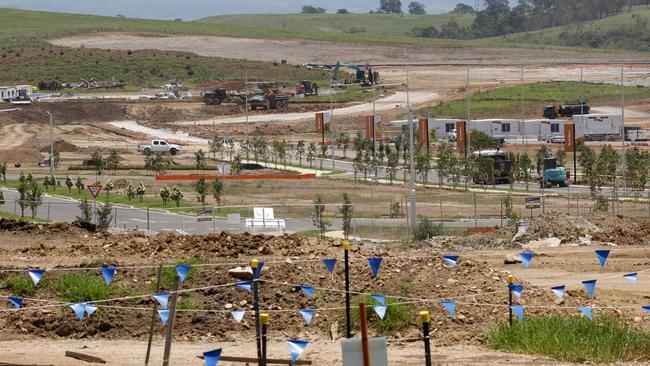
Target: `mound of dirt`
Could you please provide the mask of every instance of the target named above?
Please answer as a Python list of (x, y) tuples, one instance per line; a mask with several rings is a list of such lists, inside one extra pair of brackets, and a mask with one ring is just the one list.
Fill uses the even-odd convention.
[(40, 123), (44, 124), (49, 123), (49, 117), (46, 112), (50, 111), (56, 124), (68, 124), (94, 122), (106, 122), (124, 119), (128, 116), (126, 108), (118, 104), (109, 102), (89, 101), (66, 101), (64, 102), (42, 103), (35, 103), (31, 105), (21, 107), (21, 110), (9, 113), (4, 113), (0, 114), (0, 122), (4, 122), (12, 124), (19, 123)]
[[(75, 145), (68, 142), (62, 139), (57, 139), (54, 143), (54, 145), (55, 151), (60, 152), (75, 152), (79, 151), (79, 148)], [(41, 148), (40, 152), (47, 153), (51, 152), (50, 151), (50, 145), (48, 145)]]
[(550, 237), (555, 237), (561, 239), (563, 243), (578, 243), (580, 237), (590, 236), (593, 241), (604, 243), (613, 243), (619, 245), (645, 245), (650, 244), (650, 223), (632, 218), (628, 218), (607, 213), (593, 213), (578, 216), (554, 212), (550, 212), (537, 218), (534, 223), (532, 231), (527, 235), (526, 239), (544, 239)]
[(0, 162), (7, 162), (8, 164), (12, 164), (16, 162), (26, 163), (30, 163), (34, 164), (42, 161), (43, 157), (41, 153), (37, 149), (33, 148), (13, 148), (10, 150), (0, 150)]

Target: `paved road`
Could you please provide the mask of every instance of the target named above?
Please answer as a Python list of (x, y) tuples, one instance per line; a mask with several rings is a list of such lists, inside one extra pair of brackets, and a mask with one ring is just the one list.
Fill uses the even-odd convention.
[[(113, 209), (113, 219), (110, 226), (127, 229), (149, 230), (153, 232), (171, 231), (183, 234), (203, 234), (222, 231), (239, 232), (247, 231), (242, 220), (237, 223), (230, 223), (224, 218), (217, 218), (201, 223), (196, 215), (180, 214), (156, 209), (147, 210), (134, 208), (116, 204)], [(45, 196), (42, 205), (38, 208), (36, 217), (57, 222), (73, 222), (81, 213), (78, 202), (67, 198)], [(353, 220), (353, 226), (376, 226), (378, 231), (382, 227), (391, 227), (406, 226), (406, 219), (372, 219), (360, 218)], [(498, 218), (483, 218), (476, 220), (470, 219), (444, 222), (444, 226), (449, 227), (497, 226), (502, 221)], [(315, 229), (310, 218), (286, 218), (286, 232), (296, 232)], [(16, 201), (18, 194), (13, 190), (3, 190), (6, 202), (0, 209), (2, 211), (20, 215), (20, 208)], [(341, 220), (335, 220), (329, 228), (333, 230), (340, 230), (342, 226)], [(257, 229), (258, 232), (282, 232), (281, 230), (273, 229), (263, 230)], [(28, 207), (25, 211), (25, 216), (31, 216), (31, 211)]]

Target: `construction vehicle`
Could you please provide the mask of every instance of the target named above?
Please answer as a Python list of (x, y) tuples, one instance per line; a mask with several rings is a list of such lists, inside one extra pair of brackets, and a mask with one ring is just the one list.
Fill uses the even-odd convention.
[(355, 74), (353, 78), (345, 81), (345, 83), (352, 83), (359, 84), (363, 86), (368, 86), (377, 85), (379, 82), (380, 76), (379, 72), (372, 71), (372, 66), (368, 64), (363, 68), (357, 65), (353, 64), (348, 64), (337, 61), (337, 62), (332, 73), (332, 80), (333, 82), (337, 81), (338, 73), (340, 68), (343, 67), (349, 68), (355, 70)]
[(475, 159), (490, 159), (493, 164), (493, 176), (490, 176), (489, 172), (485, 171), (477, 171), (473, 176), (473, 182), (476, 184), (505, 184), (509, 183), (514, 163), (512, 160), (510, 160), (505, 152), (497, 149), (498, 150), (486, 150), (473, 152), (472, 155)]
[(304, 80), (297, 84), (296, 89), (296, 94), (301, 95), (309, 96), (312, 95), (317, 96), (319, 92), (319, 89), (318, 84), (314, 83), (308, 80)]
[(205, 104), (210, 105), (219, 105), (227, 98), (227, 94), (226, 90), (222, 88), (218, 88), (208, 92), (204, 92), (203, 95), (203, 99)]
[(590, 110), (589, 104), (585, 101), (577, 101), (573, 102), (568, 102), (564, 104), (561, 104), (558, 106), (551, 104), (545, 107), (543, 114), (544, 117), (550, 119), (556, 119), (559, 117), (573, 117), (573, 115), (589, 114)]
[(259, 83), (256, 91), (253, 97), (248, 98), (248, 102), (251, 106), (251, 110), (256, 110), (259, 108), (265, 110), (282, 110), (288, 108), (289, 99), (289, 95), (280, 92), (279, 88), (275, 87), (274, 83)]
[(540, 180), (540, 188), (550, 188), (554, 186), (563, 187), (568, 187), (568, 180), (567, 171), (565, 167), (558, 166), (557, 159), (553, 156), (551, 152), (547, 151), (546, 150), (545, 155), (543, 162), (543, 171), (542, 176)]
[(19, 90), (18, 89), (18, 94), (15, 98), (10, 101), (12, 105), (27, 105), (32, 104), (32, 100), (29, 95), (28, 96), (27, 90), (21, 90), (23, 89)]

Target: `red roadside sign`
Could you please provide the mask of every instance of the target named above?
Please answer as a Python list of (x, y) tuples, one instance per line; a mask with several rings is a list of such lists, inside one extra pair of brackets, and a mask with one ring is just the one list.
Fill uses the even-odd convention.
[(96, 184), (98, 185), (88, 185), (87, 187), (94, 199), (96, 199), (102, 188), (102, 185), (100, 184)]

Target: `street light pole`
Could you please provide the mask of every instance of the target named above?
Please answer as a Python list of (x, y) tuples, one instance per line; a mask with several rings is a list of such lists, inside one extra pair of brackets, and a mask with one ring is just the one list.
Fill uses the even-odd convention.
[(50, 131), (50, 175), (54, 177), (54, 167), (55, 163), (54, 152), (53, 128), (53, 118), (52, 114), (48, 111), (49, 112), (46, 112), (49, 117)]
[[(331, 143), (331, 154), (332, 166), (332, 170), (335, 170), (335, 151), (334, 153), (335, 145), (335, 134), (334, 130), (333, 97), (333, 80), (331, 77), (330, 84), (330, 121)], [(323, 128), (324, 130), (324, 125)]]
[(411, 232), (415, 233), (416, 217), (416, 199), (415, 180), (414, 157), (414, 128), (413, 113), (411, 109), (410, 102), (409, 79), (409, 74), (407, 69), (407, 107), (408, 113), (409, 133), (409, 137), (410, 181), (410, 216)]

